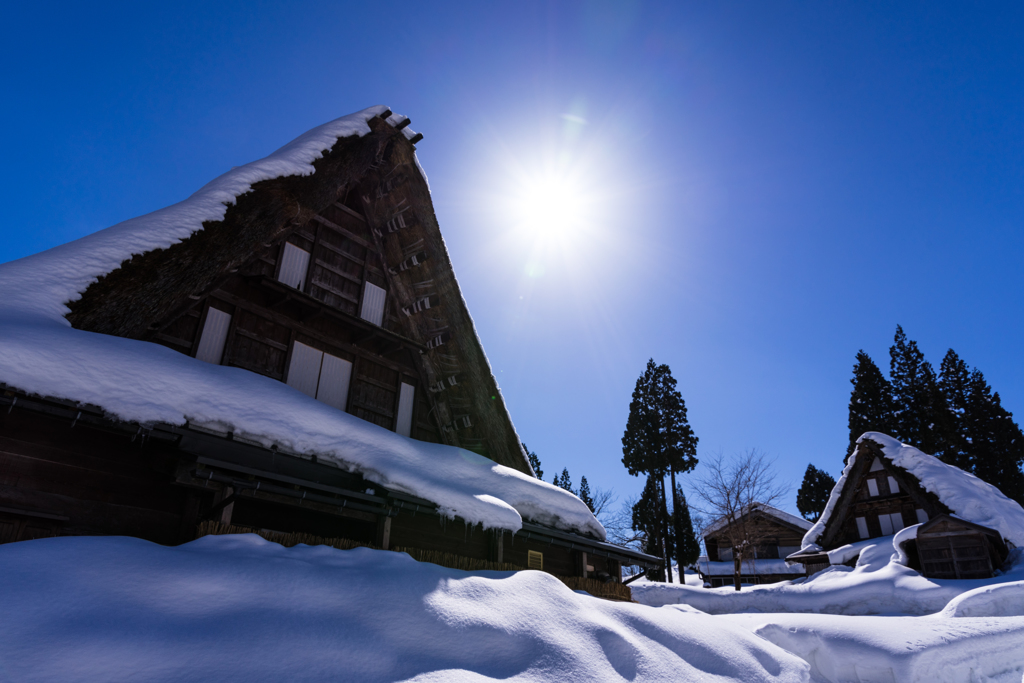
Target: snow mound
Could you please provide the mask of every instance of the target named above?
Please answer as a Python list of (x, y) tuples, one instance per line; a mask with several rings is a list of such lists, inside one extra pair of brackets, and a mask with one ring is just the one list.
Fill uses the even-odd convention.
[(759, 613), (818, 613), (842, 615), (927, 615), (940, 612), (956, 597), (969, 592), (1024, 580), (1024, 562), (1008, 560), (1006, 570), (993, 578), (972, 580), (943, 580), (926, 578), (896, 560), (889, 538), (883, 538), (881, 543), (863, 548), (856, 567), (832, 566), (808, 578), (749, 587), (737, 592), (731, 586), (712, 589), (638, 581), (631, 585), (634, 601), (651, 606), (685, 604), (710, 614)]
[(950, 601), (938, 616), (947, 617), (987, 617), (1024, 616), (1024, 581), (1012, 582), (977, 588), (966, 592)]
[[(1024, 547), (1024, 509), (1016, 502), (1008, 498), (995, 487), (964, 471), (882, 433), (868, 431), (858, 439), (858, 444), (866, 438), (880, 445), (886, 457), (894, 464), (916, 477), (924, 489), (936, 495), (957, 517), (998, 531), (1004, 539), (1018, 547)], [(832, 492), (823, 514), (803, 538), (802, 551), (819, 550), (818, 542), (845, 486), (849, 474), (860, 453), (859, 446), (851, 456)]]
[[(223, 432), (302, 454), (314, 454), (347, 470), (359, 472), (375, 483), (433, 501), (444, 515), (491, 528), (519, 531), (524, 519), (605, 540), (605, 530), (583, 502), (570, 493), (465, 450), (412, 440), (327, 406), (282, 383), (236, 368), (211, 365), (155, 344), (72, 329), (64, 316), (69, 310), (65, 304), (76, 299), (92, 283), (134, 255), (169, 247), (203, 229), (203, 222), (223, 220), (227, 207), (256, 183), (277, 177), (314, 174), (314, 162), (341, 137), (369, 134), (368, 120), (388, 109), (378, 105), (313, 129), (264, 159), (230, 170), (178, 204), (122, 223), (44, 252), (0, 265), (0, 383), (36, 395), (98, 406), (114, 418), (131, 422), (210, 425)], [(405, 118), (394, 114), (388, 121), (396, 124)], [(407, 126), (403, 131), (410, 138), (414, 134)]]
[(722, 618), (733, 623), (747, 625), (753, 632), (808, 662), (814, 680), (832, 683), (978, 683), (1019, 683), (1024, 671), (1024, 617), (985, 619), (952, 619), (925, 617), (842, 616), (802, 614), (798, 615), (735, 615)]
[(231, 681), (439, 681), (619, 681), (810, 682), (807, 663), (738, 626), (685, 608), (652, 609), (641, 605), (609, 602), (571, 591), (545, 572), (463, 572), (417, 562), (401, 553), (363, 549), (343, 551), (323, 546), (284, 548), (253, 535), (209, 536), (183, 546), (167, 547), (124, 537), (59, 538), (0, 545), (0, 679), (29, 683)]

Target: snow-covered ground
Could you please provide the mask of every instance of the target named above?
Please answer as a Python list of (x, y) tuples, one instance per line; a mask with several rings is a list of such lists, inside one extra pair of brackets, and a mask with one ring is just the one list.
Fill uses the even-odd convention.
[(326, 681), (619, 681), (809, 682), (808, 664), (752, 633), (746, 626), (677, 606), (657, 609), (635, 604), (609, 602), (568, 590), (560, 581), (542, 572), (464, 572), (418, 562), (401, 553), (363, 549), (343, 551), (323, 546), (284, 548), (254, 535), (209, 536), (175, 548), (124, 537), (56, 538), (0, 545), (0, 681), (15, 683), (45, 682)]
[[(958, 582), (957, 595), (933, 614), (912, 617), (891, 608), (889, 617), (756, 611), (781, 607), (779, 593), (804, 606), (842, 602), (827, 596), (829, 587), (842, 594), (863, 583), (865, 600), (880, 607), (878, 588), (888, 581), (892, 605), (929, 605), (935, 596), (897, 564), (858, 574), (856, 570), (827, 572), (819, 589), (798, 599), (791, 584), (741, 591), (634, 583), (636, 596), (717, 597), (719, 609), (730, 600), (746, 613), (711, 615), (684, 603), (661, 606), (609, 602), (570, 590), (544, 572), (464, 572), (418, 562), (399, 552), (300, 546), (287, 549), (254, 535), (208, 536), (180, 547), (165, 547), (129, 537), (87, 537), (47, 539), (0, 545), (0, 681), (7, 683), (142, 681), (534, 681), (899, 682), (1020, 682), (1024, 671), (1024, 581), (1016, 569), (991, 582)], [(900, 595), (924, 590), (928, 597), (915, 602)]]
[(990, 579), (966, 580), (926, 579), (916, 571), (898, 563), (891, 544), (892, 537), (884, 537), (863, 548), (856, 567), (833, 566), (808, 578), (748, 587), (737, 593), (731, 586), (712, 589), (699, 588), (695, 586), (638, 581), (631, 585), (635, 601), (652, 606), (685, 604), (711, 614), (724, 614), (744, 612), (766, 613), (783, 612), (852, 615), (924, 615), (939, 612), (957, 596), (976, 589), (1024, 580), (1024, 552), (1020, 549), (1013, 551), (1012, 565), (1005, 573)]
[(637, 581), (633, 586), (634, 599), (650, 606), (684, 605), (746, 628), (809, 663), (813, 680), (835, 682), (929, 682), (1020, 681), (1024, 672), (1024, 554), (1019, 548), (1011, 558), (1012, 566), (999, 576), (984, 580), (932, 580), (899, 563), (890, 536), (861, 547), (858, 567), (834, 566), (807, 579), (750, 587), (737, 592), (731, 587), (711, 589)]

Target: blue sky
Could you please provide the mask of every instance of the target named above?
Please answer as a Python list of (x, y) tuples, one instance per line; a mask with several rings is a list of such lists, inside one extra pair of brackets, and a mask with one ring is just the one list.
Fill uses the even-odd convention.
[[(809, 461), (837, 476), (847, 443), (847, 407), (854, 354), (862, 347), (885, 369), (895, 326), (900, 323), (936, 366), (949, 346), (984, 373), (1009, 410), (1024, 418), (1024, 373), (1019, 354), (1024, 322), (1024, 6), (1016, 3), (381, 3), (244, 3), (82, 5), (26, 3), (5, 10), (2, 128), (4, 223), (0, 261), (15, 259), (178, 201), (229, 168), (264, 156), (311, 127), (377, 103), (412, 117), (439, 220), (460, 282), (520, 435), (541, 457), (549, 476), (562, 467), (626, 498), (643, 487), (621, 467), (621, 438), (633, 385), (649, 357), (673, 367), (704, 457), (756, 448), (778, 457), (780, 477), (796, 487)], [(530, 192), (555, 177), (573, 190), (563, 210), (573, 229), (542, 234), (528, 225)]]

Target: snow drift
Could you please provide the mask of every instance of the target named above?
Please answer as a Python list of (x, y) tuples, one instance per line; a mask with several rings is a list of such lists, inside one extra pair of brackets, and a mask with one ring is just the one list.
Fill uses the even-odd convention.
[(284, 548), (253, 535), (211, 536), (173, 548), (124, 537), (42, 539), (0, 546), (0, 679), (21, 683), (233, 681), (477, 681), (692, 681), (761, 683), (809, 681), (807, 664), (743, 628), (692, 610), (609, 602), (570, 591), (557, 579), (541, 572), (463, 572), (417, 562), (401, 553), (363, 549), (343, 551), (323, 546)]

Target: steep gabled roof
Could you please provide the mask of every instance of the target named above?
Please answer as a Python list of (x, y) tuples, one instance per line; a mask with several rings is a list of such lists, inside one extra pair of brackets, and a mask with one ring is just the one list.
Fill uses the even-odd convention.
[[(604, 529), (580, 500), (567, 492), (532, 478), (458, 288), (441, 242), (438, 258), (451, 281), (443, 295), (451, 299), (462, 351), (483, 380), (486, 405), (508, 424), (501, 434), (511, 469), (462, 449), (411, 440), (324, 405), (275, 380), (232, 367), (214, 366), (137, 338), (163, 311), (210, 288), (251, 256), (254, 245), (277, 239), (309, 209), (336, 196), (339, 178), (354, 177), (379, 163), (379, 139), (399, 136), (404, 145), (414, 135), (397, 115), (381, 120), (386, 107), (373, 107), (314, 129), (262, 160), (233, 169), (180, 203), (41, 253), (0, 266), (0, 384), (32, 394), (98, 406), (114, 417), (128, 422), (207, 425), (268, 446), (275, 444), (297, 453), (312, 453), (343, 468), (363, 473), (368, 480), (436, 502), (447, 514), (489, 527), (518, 530), (523, 518), (604, 539)], [(411, 145), (402, 150), (419, 169)], [(429, 196), (424, 177), (417, 191)], [(432, 210), (420, 220), (436, 222)], [(331, 183), (318, 182), (333, 173)]]
[(852, 475), (867, 465), (875, 457), (883, 457), (893, 466), (903, 471), (918, 482), (922, 490), (933, 496), (954, 515), (967, 521), (993, 529), (1016, 546), (1024, 546), (1024, 509), (993, 486), (962, 470), (882, 433), (868, 431), (857, 440), (858, 446), (850, 458), (830, 496), (824, 512), (816, 524), (804, 535), (802, 552), (819, 549), (819, 542), (826, 537), (826, 531), (832, 527), (832, 519), (849, 485), (856, 485)]

